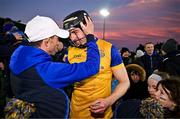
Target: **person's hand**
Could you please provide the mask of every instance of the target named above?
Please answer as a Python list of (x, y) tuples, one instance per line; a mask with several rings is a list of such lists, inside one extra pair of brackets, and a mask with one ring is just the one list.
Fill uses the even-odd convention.
[(99, 99), (95, 101), (91, 104), (90, 109), (90, 111), (94, 113), (104, 113), (106, 109), (110, 106), (110, 103), (105, 99)]
[(80, 24), (83, 31), (86, 35), (90, 34), (94, 34), (94, 25), (90, 17), (88, 17), (84, 16), (86, 23), (87, 24), (83, 24), (82, 21)]
[(13, 34), (17, 41), (18, 40), (22, 40), (23, 39), (22, 35), (17, 32), (13, 33)]

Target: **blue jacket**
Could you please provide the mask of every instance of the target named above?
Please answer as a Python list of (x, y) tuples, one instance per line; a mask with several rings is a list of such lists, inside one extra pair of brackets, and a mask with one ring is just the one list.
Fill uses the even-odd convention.
[(61, 63), (53, 62), (51, 57), (44, 51), (38, 48), (30, 46), (21, 46), (16, 49), (11, 58), (9, 67), (11, 71), (11, 83), (13, 92), (16, 98), (20, 98), (21, 99), (29, 102), (34, 103), (37, 109), (35, 113), (32, 117), (51, 117), (55, 118), (59, 117), (63, 118), (67, 118), (69, 111), (69, 105), (68, 101), (67, 96), (62, 89), (67, 86), (75, 82), (80, 81), (89, 77), (95, 74), (99, 71), (99, 66), (100, 58), (98, 48), (94, 40), (91, 36), (91, 41), (87, 43), (88, 48), (87, 53), (87, 60), (86, 62), (70, 64)]

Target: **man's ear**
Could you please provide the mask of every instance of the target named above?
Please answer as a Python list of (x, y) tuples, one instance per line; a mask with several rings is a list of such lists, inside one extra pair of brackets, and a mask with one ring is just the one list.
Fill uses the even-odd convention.
[(48, 38), (47, 38), (43, 40), (43, 43), (45, 47), (48, 47), (48, 44), (50, 39)]

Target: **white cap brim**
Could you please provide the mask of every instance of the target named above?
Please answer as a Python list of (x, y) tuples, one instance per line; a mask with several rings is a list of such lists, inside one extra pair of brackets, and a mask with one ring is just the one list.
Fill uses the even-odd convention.
[(59, 29), (59, 30), (56, 35), (61, 38), (68, 38), (69, 36), (69, 31), (63, 29)]

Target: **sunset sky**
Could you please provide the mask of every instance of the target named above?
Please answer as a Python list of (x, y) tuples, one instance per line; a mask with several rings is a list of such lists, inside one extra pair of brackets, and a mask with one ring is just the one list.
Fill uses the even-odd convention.
[(102, 38), (103, 26), (103, 18), (99, 12), (102, 8), (107, 8), (111, 14), (106, 18), (106, 37), (105, 35), (106, 40), (111, 42), (119, 48), (123, 47), (127, 47), (133, 50), (141, 43), (142, 45), (146, 42), (150, 41), (154, 43), (163, 42), (169, 38), (175, 38), (180, 44), (180, 0), (0, 0), (0, 17), (8, 17), (16, 21), (21, 20), (21, 22), (26, 24), (28, 20), (32, 19), (34, 16), (39, 15), (48, 16), (52, 18), (62, 27), (62, 21), (65, 16), (74, 11), (82, 9), (86, 10), (92, 18), (95, 24), (95, 32), (97, 37)]

